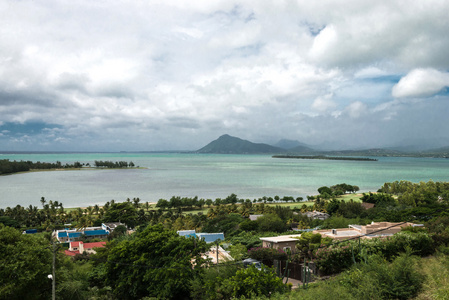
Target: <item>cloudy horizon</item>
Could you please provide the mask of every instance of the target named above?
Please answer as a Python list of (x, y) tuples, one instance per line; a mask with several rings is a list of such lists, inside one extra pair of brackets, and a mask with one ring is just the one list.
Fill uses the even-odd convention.
[(296, 140), (306, 144), (338, 149), (389, 147), (420, 145), (424, 148), (449, 147), (449, 54), (449, 38), (448, 1), (287, 1), (83, 1), (19, 1), (5, 0), (0, 2), (0, 151), (129, 151), (196, 150), (222, 135), (227, 134), (252, 141), (275, 144), (280, 139)]

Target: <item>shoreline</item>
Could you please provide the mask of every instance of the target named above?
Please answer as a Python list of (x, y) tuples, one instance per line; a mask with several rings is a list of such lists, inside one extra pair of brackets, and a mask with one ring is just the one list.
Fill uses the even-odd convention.
[(27, 171), (23, 171), (11, 173), (0, 174), (0, 176), (6, 176), (24, 174), (29, 173), (40, 172), (61, 171), (69, 171), (98, 170), (121, 170), (142, 169), (149, 169), (146, 167), (135, 167), (117, 168), (97, 167), (83, 167), (81, 168), (67, 168), (47, 169), (31, 169)]
[(273, 155), (272, 158), (283, 158), (304, 159), (315, 159), (330, 160), (334, 160), (355, 161), (378, 161), (378, 159), (361, 157), (350, 157), (330, 156), (319, 155), (313, 156), (307, 156), (287, 155)]

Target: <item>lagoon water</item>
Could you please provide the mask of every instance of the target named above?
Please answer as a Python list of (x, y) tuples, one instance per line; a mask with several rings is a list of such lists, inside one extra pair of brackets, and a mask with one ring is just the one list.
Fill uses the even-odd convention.
[(433, 180), (438, 181), (449, 181), (449, 159), (390, 157), (379, 157), (377, 161), (352, 161), (285, 159), (273, 158), (269, 155), (239, 155), (152, 153), (55, 153), (50, 154), (0, 154), (0, 159), (23, 160), (70, 163), (77, 161), (93, 165), (95, 160), (122, 161), (132, 162), (145, 169), (58, 171), (37, 172), (0, 176), (0, 208), (18, 205), (26, 206), (30, 205), (40, 206), (40, 198), (62, 202), (66, 208), (102, 204), (109, 200), (123, 201), (129, 198), (139, 197), (142, 202), (156, 202), (162, 198), (167, 200), (174, 196), (191, 197), (196, 196), (207, 199), (224, 198), (234, 192), (239, 198), (252, 199), (264, 196), (303, 196), (316, 194), (318, 188), (324, 185), (328, 186), (340, 183), (346, 183), (359, 186), (362, 192), (375, 191), (385, 183), (397, 180), (408, 180), (414, 182)]

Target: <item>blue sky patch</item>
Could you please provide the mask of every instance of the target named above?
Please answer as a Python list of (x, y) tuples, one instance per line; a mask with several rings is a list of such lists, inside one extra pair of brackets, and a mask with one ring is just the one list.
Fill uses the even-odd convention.
[(56, 124), (52, 124), (37, 122), (23, 123), (25, 124), (9, 122), (0, 126), (0, 132), (5, 132), (9, 135), (24, 135), (22, 134), (30, 135), (34, 135), (42, 133), (42, 131), (46, 128), (62, 128), (62, 126)]

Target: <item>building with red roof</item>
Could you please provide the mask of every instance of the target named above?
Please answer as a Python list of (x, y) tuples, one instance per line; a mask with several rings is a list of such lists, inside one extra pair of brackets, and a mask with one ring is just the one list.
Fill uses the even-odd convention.
[(96, 253), (95, 248), (101, 248), (105, 246), (107, 242), (99, 242), (85, 243), (81, 241), (77, 241), (73, 242), (70, 242), (69, 250), (65, 250), (65, 254), (69, 256), (74, 256), (78, 254), (82, 254), (85, 253), (89, 254)]

